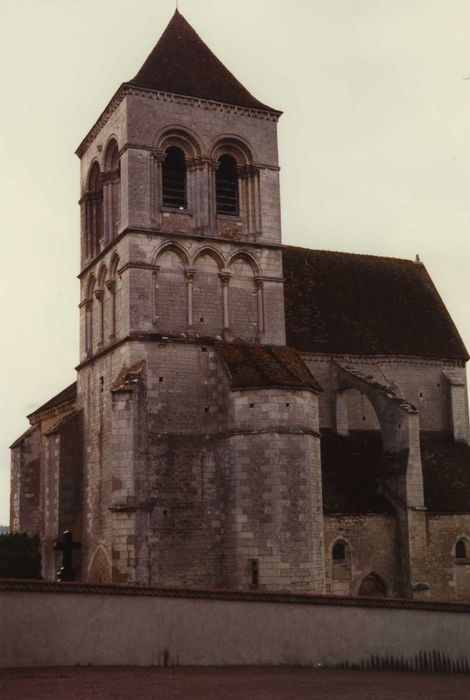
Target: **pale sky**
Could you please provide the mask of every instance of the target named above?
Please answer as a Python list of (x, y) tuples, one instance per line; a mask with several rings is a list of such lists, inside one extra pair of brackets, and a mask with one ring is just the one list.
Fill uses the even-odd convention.
[[(464, 80), (470, 73), (470, 0), (184, 0), (180, 0), (179, 9), (218, 57), (258, 99), (285, 112), (279, 123), (283, 236), (286, 243), (308, 247), (412, 258), (419, 252), (467, 345), (470, 346), (469, 281), (470, 235), (470, 80)], [(0, 402), (0, 524), (9, 522), (9, 444), (29, 426), (25, 416), (74, 380), (78, 358), (79, 162), (74, 151), (118, 87), (136, 73), (168, 23), (175, 6), (174, 0), (0, 0), (0, 63), (2, 67), (0, 118), (0, 197), (2, 221), (0, 255), (0, 300), (2, 388)]]

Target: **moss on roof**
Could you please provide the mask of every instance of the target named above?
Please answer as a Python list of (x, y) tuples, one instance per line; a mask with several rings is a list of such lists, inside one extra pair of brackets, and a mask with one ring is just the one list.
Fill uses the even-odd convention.
[(323, 391), (320, 386), (296, 351), (284, 346), (273, 346), (241, 344), (218, 344), (216, 347), (229, 372), (232, 389), (256, 388), (260, 389), (265, 388), (282, 387), (294, 389), (308, 389), (317, 392)]

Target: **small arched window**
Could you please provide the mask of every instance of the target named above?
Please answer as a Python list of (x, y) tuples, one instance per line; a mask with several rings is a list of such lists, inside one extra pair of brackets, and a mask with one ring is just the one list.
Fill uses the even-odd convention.
[(459, 539), (456, 544), (455, 547), (455, 558), (458, 559), (466, 559), (467, 557), (467, 550), (465, 541), (463, 539)]
[(344, 543), (342, 542), (336, 542), (333, 547), (332, 551), (332, 555), (333, 561), (344, 561), (346, 558), (346, 547)]
[(228, 154), (223, 154), (218, 161), (218, 167), (216, 171), (216, 208), (217, 214), (234, 215), (239, 215), (239, 209), (238, 176), (237, 164), (234, 158)]
[(162, 166), (162, 203), (164, 207), (183, 209), (187, 208), (186, 183), (186, 165), (184, 152), (179, 148), (175, 146), (170, 146), (166, 151), (166, 157)]

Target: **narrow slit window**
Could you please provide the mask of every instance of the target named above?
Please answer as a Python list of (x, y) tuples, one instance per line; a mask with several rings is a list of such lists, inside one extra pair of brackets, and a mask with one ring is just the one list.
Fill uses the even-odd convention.
[(251, 567), (251, 585), (254, 587), (258, 587), (259, 583), (259, 561), (256, 559), (250, 561)]
[(228, 154), (224, 154), (219, 159), (219, 164), (216, 173), (216, 206), (217, 214), (233, 215), (237, 216), (239, 211), (238, 176), (236, 160)]
[(166, 157), (162, 166), (162, 203), (164, 207), (182, 209), (186, 209), (187, 205), (186, 186), (186, 165), (184, 153), (180, 148), (171, 146), (166, 151)]

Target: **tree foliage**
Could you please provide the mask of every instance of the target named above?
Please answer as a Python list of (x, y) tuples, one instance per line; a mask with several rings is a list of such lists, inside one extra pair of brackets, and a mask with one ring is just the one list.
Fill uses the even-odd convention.
[(41, 560), (38, 536), (31, 537), (24, 533), (9, 533), (7, 534), (0, 534), (0, 578), (37, 579), (41, 579)]

